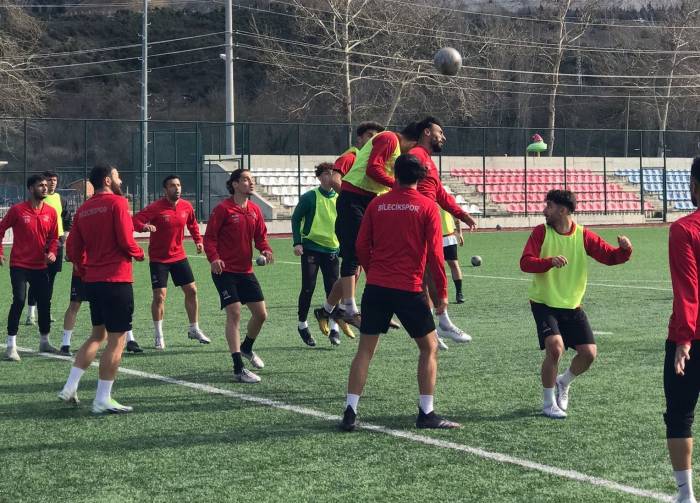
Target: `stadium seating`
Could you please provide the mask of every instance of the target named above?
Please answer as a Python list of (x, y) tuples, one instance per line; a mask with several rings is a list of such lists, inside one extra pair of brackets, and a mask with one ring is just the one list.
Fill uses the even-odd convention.
[[(620, 184), (607, 182), (603, 175), (590, 170), (576, 169), (569, 170), (533, 168), (526, 171), (515, 169), (487, 169), (485, 176), (483, 168), (455, 168), (450, 171), (450, 175), (462, 180), (465, 185), (472, 187), (476, 194), (486, 194), (489, 201), (501, 207), (507, 212), (515, 214), (539, 212), (543, 209), (545, 196), (548, 191), (555, 188), (566, 188), (575, 192), (579, 203), (576, 211), (595, 213), (611, 212), (618, 213), (639, 212), (642, 208), (639, 192), (632, 192)], [(644, 211), (652, 211), (655, 205), (645, 200)], [(674, 185), (674, 190), (682, 190)]]
[[(669, 209), (681, 211), (688, 211), (696, 209), (690, 199), (689, 187), (690, 171), (686, 170), (666, 170), (666, 199), (669, 204)], [(627, 182), (638, 187), (642, 185), (644, 192), (663, 201), (664, 193), (664, 172), (663, 168), (644, 168), (640, 173), (639, 169), (632, 168), (628, 169), (621, 169), (614, 172), (615, 176), (622, 178)]]

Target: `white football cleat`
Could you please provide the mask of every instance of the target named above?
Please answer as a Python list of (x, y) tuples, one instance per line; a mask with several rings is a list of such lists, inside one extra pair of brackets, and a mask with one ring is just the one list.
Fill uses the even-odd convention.
[(71, 391), (67, 391), (64, 387), (58, 394), (58, 399), (68, 404), (74, 405), (76, 406), (80, 404), (77, 393), (77, 390)]
[(688, 498), (683, 498), (682, 496), (678, 495), (674, 501), (674, 503), (697, 503), (697, 501), (694, 496), (692, 496)]
[(125, 406), (120, 404), (114, 399), (110, 398), (108, 401), (104, 402), (93, 401), (92, 408), (92, 412), (95, 414), (122, 414), (132, 412), (133, 408), (129, 406)]
[(439, 351), (440, 350), (447, 350), (449, 349), (447, 345), (441, 337), (437, 337), (437, 342)]
[(154, 346), (156, 350), (164, 350), (166, 347), (163, 337), (155, 337)]
[(563, 419), (567, 417), (566, 412), (561, 409), (556, 403), (554, 403), (548, 406), (544, 406), (542, 410), (543, 415), (553, 419)]
[(21, 361), (20, 357), (15, 346), (8, 346), (5, 351), (4, 360), (17, 362)]
[(212, 341), (204, 334), (202, 330), (197, 328), (198, 329), (188, 329), (188, 338), (193, 339), (198, 341), (202, 344), (208, 344)]
[(244, 368), (243, 368), (240, 374), (234, 373), (233, 375), (234, 381), (242, 383), (246, 383), (251, 384), (258, 383), (262, 380), (258, 375)]
[(558, 375), (556, 379), (556, 400), (557, 404), (562, 411), (567, 411), (568, 407), (569, 395), (569, 386), (565, 386), (559, 382), (563, 375)]
[(466, 343), (472, 340), (471, 336), (464, 332), (453, 324), (448, 329), (444, 329), (438, 325), (436, 328), (438, 336), (441, 338), (449, 338), (457, 343)]
[(241, 355), (249, 361), (254, 368), (259, 369), (264, 368), (264, 363), (262, 359), (254, 352), (246, 353), (241, 350)]

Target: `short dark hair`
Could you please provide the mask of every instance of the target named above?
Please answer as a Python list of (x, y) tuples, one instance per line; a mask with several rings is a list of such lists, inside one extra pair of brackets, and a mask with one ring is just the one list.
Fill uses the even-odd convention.
[(91, 170), (89, 176), (89, 180), (95, 190), (99, 190), (104, 188), (104, 179), (111, 176), (111, 173), (114, 168), (113, 166), (106, 164), (96, 164)]
[(427, 116), (422, 120), (416, 123), (416, 127), (417, 139), (419, 139), (421, 134), (425, 129), (429, 129), (432, 125), (436, 125), (442, 127), (442, 125), (435, 117), (431, 116)]
[(417, 157), (411, 154), (401, 154), (396, 160), (394, 166), (395, 175), (400, 184), (405, 185), (411, 185), (425, 178), (427, 174), (427, 170), (425, 166), (421, 164)]
[(239, 182), (243, 172), (251, 171), (245, 168), (239, 168), (233, 171), (232, 171), (230, 176), (226, 183), (226, 186), (228, 190), (229, 194), (233, 194), (234, 190), (232, 184), (235, 182)]
[(359, 124), (356, 130), (356, 136), (360, 137), (368, 131), (372, 130), (378, 133), (384, 131), (385, 128), (378, 123), (373, 121), (367, 121)]
[(26, 183), (27, 189), (29, 189), (39, 182), (47, 180), (46, 179), (46, 177), (42, 174), (36, 174), (29, 176)]
[(315, 176), (318, 177), (323, 173), (327, 171), (332, 171), (334, 170), (334, 166), (332, 163), (328, 162), (318, 164), (315, 168)]
[(696, 156), (693, 160), (691, 168), (691, 176), (696, 182), (696, 183), (700, 184), (700, 156)]
[(419, 138), (418, 123), (414, 121), (405, 126), (399, 133), (410, 140), (417, 141)]
[(575, 194), (571, 191), (558, 189), (553, 189), (548, 192), (545, 199), (546, 201), (550, 201), (556, 204), (567, 207), (571, 213), (575, 212), (577, 203)]
[(180, 180), (180, 178), (178, 175), (172, 174), (164, 178), (163, 182), (162, 183), (163, 188), (167, 188), (167, 185), (170, 180), (172, 180), (176, 179)]
[(59, 178), (57, 173), (55, 171), (49, 170), (47, 170), (41, 173), (45, 178)]

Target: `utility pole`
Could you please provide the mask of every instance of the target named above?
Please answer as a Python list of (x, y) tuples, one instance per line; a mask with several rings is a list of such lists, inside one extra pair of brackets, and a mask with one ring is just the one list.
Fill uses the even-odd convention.
[(232, 45), (233, 33), (233, 25), (232, 0), (226, 0), (225, 15), (225, 75), (226, 115), (225, 119), (226, 123), (226, 155), (235, 155), (235, 150), (234, 109), (234, 84), (233, 61), (233, 49)]
[(141, 91), (141, 152), (142, 156), (141, 165), (142, 170), (141, 193), (141, 198), (142, 208), (148, 205), (148, 105), (148, 6), (148, 0), (143, 0), (142, 27), (142, 68)]

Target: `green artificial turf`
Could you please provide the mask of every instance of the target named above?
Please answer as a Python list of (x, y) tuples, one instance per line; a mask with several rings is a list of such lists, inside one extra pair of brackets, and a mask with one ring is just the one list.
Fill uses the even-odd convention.
[[(451, 450), (364, 430), (349, 434), (336, 433), (333, 422), (123, 373), (114, 386), (114, 397), (136, 409), (128, 416), (93, 417), (88, 409), (95, 391), (96, 369), (88, 370), (81, 383), (82, 407), (70, 408), (55, 399), (70, 369), (69, 362), (23, 353), (21, 363), (0, 362), (0, 457), (4, 468), (0, 483), (0, 501), (223, 501), (643, 501), (635, 496)], [(594, 330), (613, 333), (597, 336), (599, 355), (591, 370), (572, 384), (568, 419), (559, 422), (541, 417), (540, 353), (527, 298), (529, 276), (519, 271), (519, 258), (528, 232), (477, 233), (468, 236), (460, 251), (467, 304), (450, 306), (451, 319), (475, 338), (469, 345), (450, 344), (450, 350), (440, 353), (436, 410), (464, 425), (459, 431), (427, 432), (414, 430), (417, 399), (416, 371), (417, 347), (402, 330), (382, 337), (359, 408), (360, 420), (583, 473), (643, 489), (672, 494), (674, 485), (665, 449), (662, 380), (663, 347), (672, 300), (667, 262), (667, 228), (600, 229), (600, 234), (611, 242), (619, 232), (630, 236), (635, 249), (630, 263), (609, 268), (591, 261), (585, 307)], [(182, 292), (170, 285), (164, 326), (167, 348), (163, 353), (153, 350), (148, 263), (136, 263), (134, 334), (146, 353), (123, 357), (123, 367), (250, 394), (337, 415), (342, 413), (347, 375), (357, 342), (343, 337), (340, 347), (333, 348), (309, 320), (318, 347), (304, 347), (296, 331), (296, 306), (301, 273), (289, 239), (273, 239), (277, 264), (255, 268), (268, 304), (269, 316), (254, 349), (266, 362), (260, 385), (234, 384), (231, 378), (231, 362), (223, 335), (224, 320), (206, 260), (188, 247), (200, 294), (200, 326), (213, 342), (206, 347), (188, 339)], [(68, 304), (70, 265), (57, 278), (53, 302), (54, 328), (51, 342), (59, 346), (63, 313)], [(82, 306), (72, 345), (76, 350), (89, 332), (89, 312)], [(20, 327), (19, 347), (38, 348), (36, 327)], [(3, 317), (11, 300), (8, 267), (0, 269)], [(483, 257), (482, 267), (468, 266), (471, 254)], [(322, 301), (322, 284), (319, 277), (314, 306)], [(565, 355), (562, 372), (572, 355)], [(450, 301), (455, 298), (450, 280)]]

